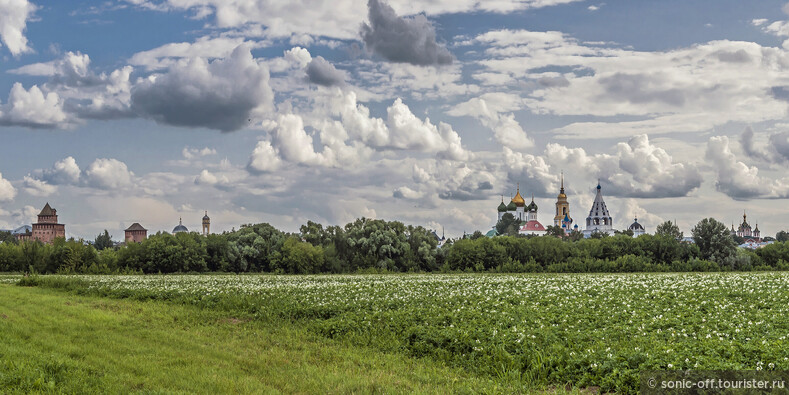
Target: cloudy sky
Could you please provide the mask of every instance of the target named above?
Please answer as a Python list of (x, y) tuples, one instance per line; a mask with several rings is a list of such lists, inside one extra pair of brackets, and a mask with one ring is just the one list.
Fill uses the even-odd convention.
[(244, 224), (266, 222), (292, 232), (308, 220), (341, 225), (364, 215), (445, 230), (451, 236), (492, 227), (502, 194), (507, 201), (519, 183), (524, 197), (535, 196), (542, 223), (550, 225), (562, 170), (575, 222), (584, 222), (599, 178), (617, 228), (625, 228), (636, 215), (650, 232), (662, 220), (676, 220), (686, 233), (700, 218), (712, 216), (728, 224), (741, 221), (744, 209), (766, 235), (789, 228), (789, 116), (789, 5), (775, 1), (725, 1), (435, 0), (420, 2), (397, 0), (191, 0), (57, 1), (0, 0), (0, 230), (30, 223), (47, 200), (58, 210), (69, 236), (91, 238), (106, 228), (119, 240), (124, 228), (137, 221), (152, 231), (173, 229), (181, 216), (189, 228), (196, 230), (206, 209), (217, 232)]

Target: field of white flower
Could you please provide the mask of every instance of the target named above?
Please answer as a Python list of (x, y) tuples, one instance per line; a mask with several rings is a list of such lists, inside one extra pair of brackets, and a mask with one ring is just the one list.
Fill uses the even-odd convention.
[[(436, 359), (478, 373), (541, 386), (570, 384), (581, 387), (598, 386), (603, 391), (631, 392), (637, 390), (639, 370), (694, 369), (789, 370), (789, 273), (730, 273), (684, 274), (548, 275), (380, 275), (274, 276), (269, 275), (77, 276), (81, 291), (109, 296), (163, 299), (221, 308), (266, 319), (285, 319), (295, 321), (322, 335), (377, 349)], [(59, 282), (68, 283), (70, 278), (62, 275)], [(59, 276), (46, 276), (55, 281)]]

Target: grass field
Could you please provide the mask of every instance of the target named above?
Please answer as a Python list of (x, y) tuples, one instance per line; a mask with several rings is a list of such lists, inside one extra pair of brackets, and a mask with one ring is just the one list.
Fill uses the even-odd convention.
[[(157, 300), (207, 314), (222, 314), (260, 325), (296, 327), (314, 341), (335, 341), (344, 347), (397, 356), (430, 365), (449, 366), (461, 377), (486, 378), (501, 386), (490, 391), (531, 391), (564, 386), (630, 393), (638, 390), (638, 373), (643, 370), (686, 369), (789, 370), (789, 320), (789, 273), (711, 273), (705, 274), (535, 275), (364, 275), (330, 276), (209, 275), (151, 276), (49, 276), (32, 279), (29, 283), (79, 294), (144, 301)], [(494, 385), (476, 378), (473, 385)]]
[(417, 360), (346, 345), (320, 337), (293, 326), (238, 319), (220, 311), (148, 301), (115, 300), (65, 294), (51, 289), (0, 285), (0, 393), (342, 393), (415, 393), (494, 393), (514, 390), (428, 360)]

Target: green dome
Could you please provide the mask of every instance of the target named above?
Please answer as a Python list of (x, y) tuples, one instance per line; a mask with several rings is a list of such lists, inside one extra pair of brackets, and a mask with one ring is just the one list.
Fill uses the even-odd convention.
[(535, 204), (533, 200), (532, 201), (526, 208), (526, 211), (537, 211), (538, 209), (537, 205)]
[(507, 207), (502, 201), (498, 207), (498, 212), (505, 212), (507, 211)]
[(515, 211), (517, 208), (516, 203), (511, 201), (506, 207), (507, 211)]

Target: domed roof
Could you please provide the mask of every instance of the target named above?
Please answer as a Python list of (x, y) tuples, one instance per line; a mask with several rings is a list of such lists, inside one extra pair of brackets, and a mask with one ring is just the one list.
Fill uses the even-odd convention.
[(509, 211), (515, 211), (517, 208), (516, 202), (512, 201), (506, 206), (508, 212)]
[(628, 229), (634, 231), (639, 230), (643, 231), (644, 229), (644, 227), (640, 224), (637, 222), (637, 218), (635, 218), (634, 221), (634, 223), (630, 225)]
[(518, 186), (515, 197), (513, 197), (511, 202), (515, 204), (518, 207), (524, 207), (525, 205), (525, 201), (519, 192), (519, 186)]
[(207, 214), (207, 212), (206, 210), (204, 217), (201, 219), (206, 220), (210, 220), (210, 219)]
[(531, 202), (526, 208), (527, 211), (535, 211), (535, 213), (538, 209), (538, 207), (535, 203), (533, 197)]
[(507, 204), (506, 206), (503, 200), (503, 196), (500, 204), (497, 209), (499, 213), (500, 212), (506, 212), (507, 210)]
[(188, 233), (189, 232), (187, 228), (182, 224), (182, 221), (179, 217), (179, 225), (174, 228), (172, 233), (174, 234), (179, 233), (186, 232)]

